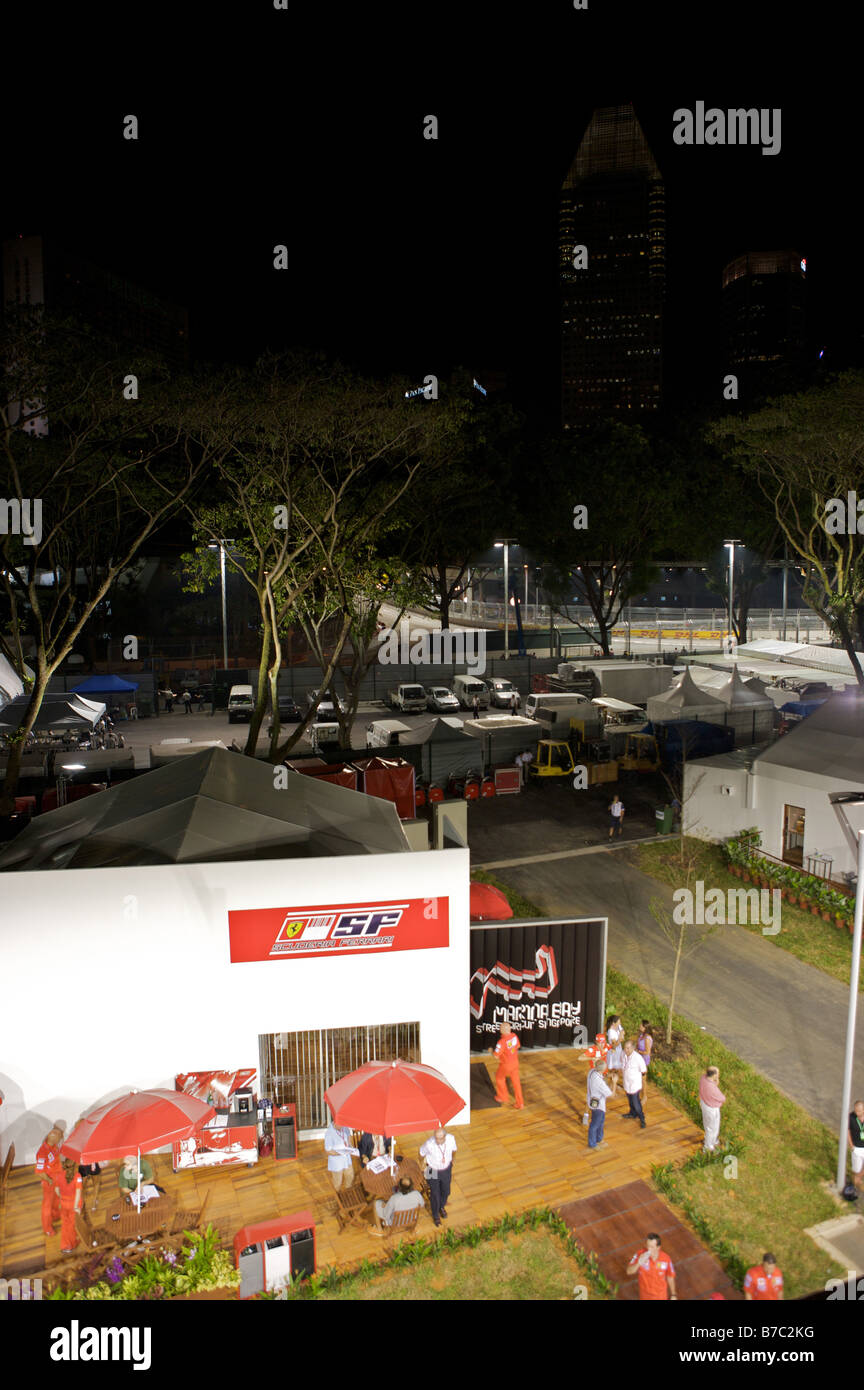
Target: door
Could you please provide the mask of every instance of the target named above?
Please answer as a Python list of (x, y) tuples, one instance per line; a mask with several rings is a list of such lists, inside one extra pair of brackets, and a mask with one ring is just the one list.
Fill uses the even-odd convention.
[(784, 808), (783, 843), (783, 852), (782, 857), (784, 861), (798, 867), (802, 867), (805, 826), (805, 811), (802, 807), (786, 804)]

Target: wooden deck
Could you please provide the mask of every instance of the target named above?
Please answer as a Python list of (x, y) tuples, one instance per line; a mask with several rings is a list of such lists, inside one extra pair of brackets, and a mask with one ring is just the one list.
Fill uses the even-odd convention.
[[(587, 1150), (587, 1128), (581, 1123), (588, 1066), (573, 1049), (525, 1054), (520, 1061), (526, 1109), (497, 1107), (472, 1110), (471, 1124), (452, 1129), (458, 1145), (446, 1226), (463, 1227), (540, 1204), (556, 1208), (649, 1177), (653, 1164), (683, 1161), (702, 1144), (701, 1132), (648, 1084), (645, 1129), (622, 1119), (628, 1108), (621, 1092), (608, 1106), (605, 1149)], [(189, 1208), (209, 1197), (207, 1215), (229, 1248), (240, 1227), (308, 1208), (315, 1214), (318, 1268), (347, 1264), (384, 1255), (385, 1243), (363, 1229), (339, 1230), (322, 1141), (302, 1142), (297, 1161), (262, 1160), (255, 1166), (172, 1173), (170, 1155), (152, 1156), (157, 1181)], [(10, 1172), (4, 1237), (0, 1255), (0, 1272), (5, 1278), (33, 1274), (61, 1262), (59, 1235), (46, 1240), (40, 1224), (41, 1186), (30, 1165)], [(99, 1210), (117, 1198), (116, 1164), (103, 1172)], [(415, 1155), (427, 1133), (397, 1138), (397, 1151)], [(430, 1215), (423, 1212), (416, 1231), (420, 1237), (435, 1234)]]

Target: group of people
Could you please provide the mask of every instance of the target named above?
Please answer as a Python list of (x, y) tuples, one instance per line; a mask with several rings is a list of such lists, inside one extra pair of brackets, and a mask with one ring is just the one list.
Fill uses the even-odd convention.
[[(181, 696), (179, 697), (185, 713), (190, 715), (193, 703), (197, 703), (199, 713), (204, 701), (204, 696), (201, 691), (192, 692), (188, 689), (184, 689)], [(164, 701), (164, 708), (167, 713), (173, 713), (174, 704), (178, 697), (171, 689), (165, 688), (158, 692)]]
[[(51, 1128), (36, 1154), (35, 1172), (42, 1184), (41, 1221), (43, 1232), (48, 1237), (54, 1237), (56, 1224), (60, 1224), (61, 1254), (73, 1253), (79, 1242), (75, 1218), (83, 1210), (85, 1186), (90, 1189), (92, 1212), (97, 1208), (103, 1163), (78, 1164), (61, 1152), (64, 1135), (63, 1127), (58, 1124)], [(152, 1183), (153, 1169), (146, 1158), (140, 1158), (132, 1155), (124, 1158), (117, 1177), (120, 1190), (128, 1195), (144, 1183)], [(155, 1188), (156, 1193), (162, 1193), (162, 1188)]]
[(608, 1049), (605, 1057), (596, 1057), (589, 1073), (587, 1084), (588, 1118), (589, 1127), (588, 1140), (589, 1149), (605, 1147), (607, 1142), (604, 1137), (607, 1100), (614, 1098), (620, 1081), (628, 1100), (628, 1111), (625, 1118), (637, 1120), (643, 1130), (647, 1124), (644, 1113), (645, 1079), (649, 1068), (654, 1040), (652, 1027), (648, 1019), (642, 1019), (636, 1040), (625, 1040), (625, 1032), (619, 1015), (613, 1014), (608, 1017), (606, 1024), (606, 1037)]
[[(391, 1140), (386, 1136), (362, 1132), (357, 1147), (352, 1144), (352, 1129), (338, 1125), (332, 1119), (323, 1141), (328, 1160), (328, 1174), (335, 1192), (351, 1188), (355, 1178), (354, 1157), (360, 1157), (361, 1166), (367, 1166), (376, 1157), (385, 1157), (389, 1152)], [(456, 1141), (443, 1127), (439, 1127), (420, 1147), (419, 1153), (424, 1165), (423, 1176), (428, 1187), (431, 1215), (436, 1228), (447, 1218), (446, 1204), (451, 1190), (453, 1156), (457, 1149)], [(389, 1200), (375, 1199), (373, 1206), (374, 1225), (373, 1234), (383, 1235), (398, 1211), (411, 1210), (425, 1205), (422, 1193), (416, 1189), (413, 1180), (401, 1175)]]

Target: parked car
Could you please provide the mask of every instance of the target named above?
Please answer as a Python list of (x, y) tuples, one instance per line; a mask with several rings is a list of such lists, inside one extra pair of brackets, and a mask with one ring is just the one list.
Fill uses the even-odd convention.
[(490, 691), (484, 682), (478, 678), (463, 674), (455, 676), (452, 685), (452, 692), (457, 698), (461, 706), (466, 709), (472, 709), (474, 697), (478, 698), (478, 705), (480, 709), (488, 709), (490, 700)]
[(426, 706), (428, 710), (446, 713), (459, 709), (459, 699), (445, 686), (426, 687)]
[[(293, 698), (279, 694), (278, 699), (278, 710), (280, 727), (286, 724), (300, 722), (303, 716), (301, 711)], [(273, 725), (272, 710), (267, 728), (268, 734), (272, 733)]]
[(397, 720), (377, 720), (370, 723), (366, 732), (366, 748), (373, 748), (398, 746), (400, 733), (410, 733), (409, 726)]
[(235, 685), (230, 688), (228, 703), (228, 713), (229, 723), (233, 723), (240, 719), (250, 720), (254, 707), (253, 687), (249, 685)]
[[(318, 705), (318, 719), (323, 714), (334, 716), (336, 711), (333, 701), (325, 691)], [(315, 702), (319, 694), (319, 689), (309, 689), (306, 696), (308, 706), (312, 706)], [(337, 697), (339, 709), (342, 713), (346, 712), (347, 707), (345, 703), (341, 698)]]
[(494, 677), (485, 679), (485, 684), (489, 691), (490, 701), (493, 706), (511, 708), (512, 696), (517, 695), (517, 708), (521, 707), (521, 697), (517, 689), (512, 682), (504, 678)]

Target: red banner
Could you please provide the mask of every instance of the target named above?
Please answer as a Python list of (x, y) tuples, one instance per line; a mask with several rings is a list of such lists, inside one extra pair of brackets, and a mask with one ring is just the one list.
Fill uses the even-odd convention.
[(205, 1071), (197, 1073), (178, 1074), (175, 1078), (175, 1089), (185, 1093), (218, 1107), (227, 1108), (229, 1098), (238, 1088), (251, 1086), (256, 1076), (256, 1068), (227, 1071)]
[(427, 899), (405, 899), (398, 901), (228, 911), (231, 963), (356, 955), (445, 947), (449, 946), (449, 898), (439, 897)]

